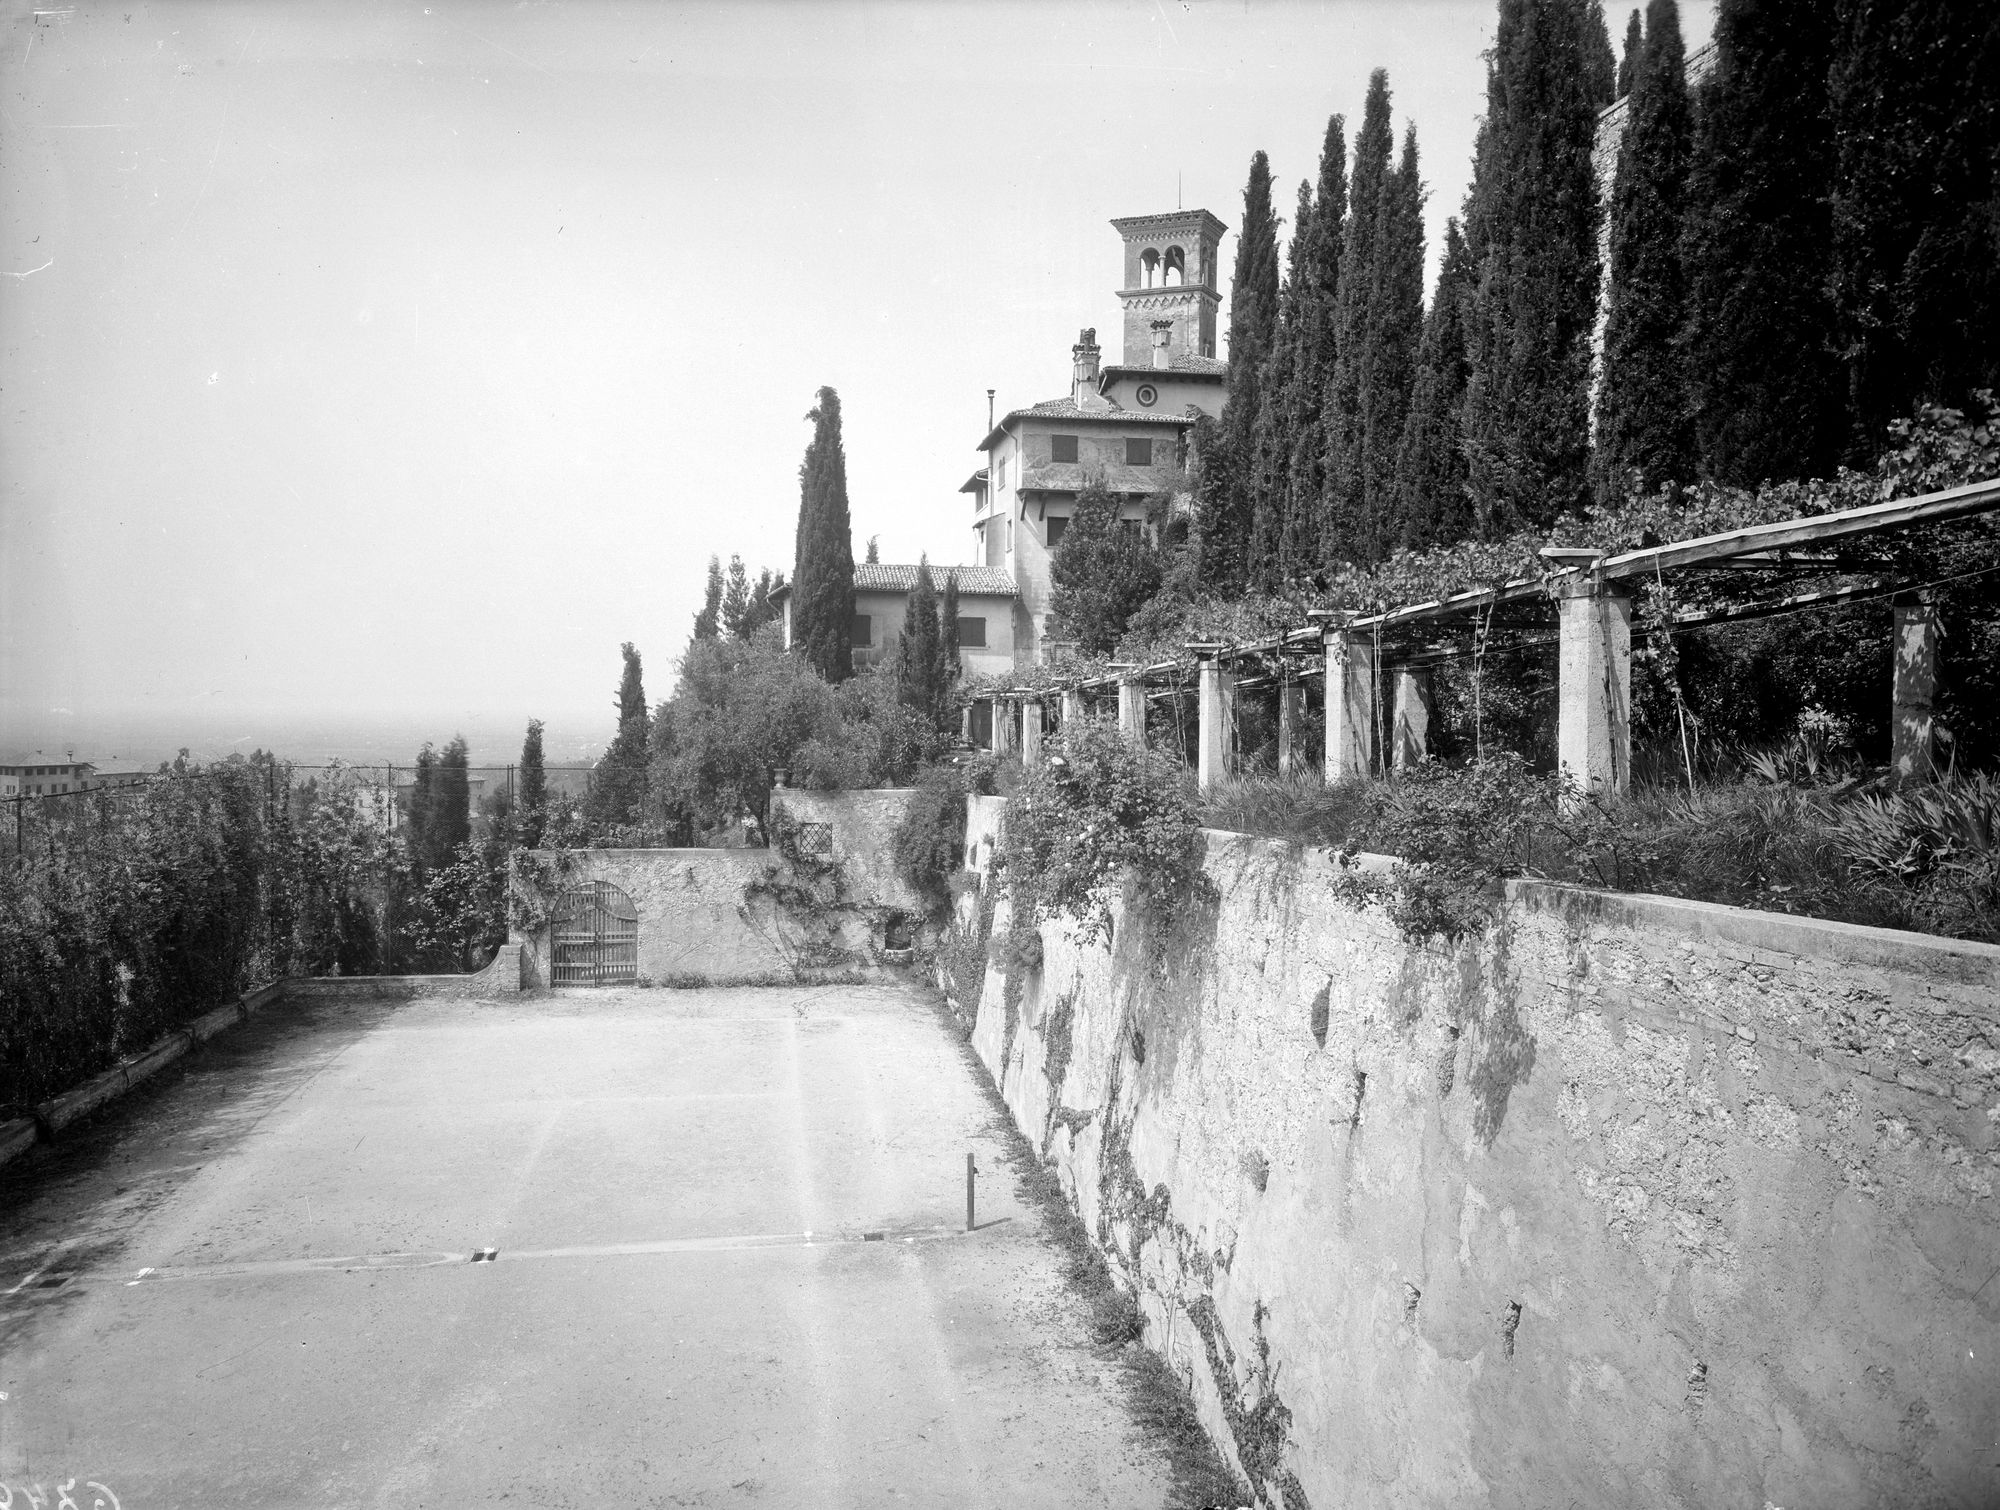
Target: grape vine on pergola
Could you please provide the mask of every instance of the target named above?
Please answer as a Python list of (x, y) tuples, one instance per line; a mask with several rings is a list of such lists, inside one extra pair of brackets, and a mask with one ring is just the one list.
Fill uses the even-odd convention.
[[(1622, 792), (1630, 775), (1630, 670), (1632, 646), (1659, 635), (1887, 598), (1896, 606), (1891, 765), (1905, 778), (1929, 775), (1939, 624), (1931, 590), (2000, 568), (2000, 560), (1949, 577), (1920, 579), (1883, 556), (1873, 543), (1911, 529), (1965, 522), (2000, 509), (2000, 477), (1928, 494), (1613, 553), (1552, 547), (1540, 552), (1547, 566), (1540, 574), (1375, 613), (1312, 610), (1309, 623), (1246, 641), (1190, 643), (1184, 656), (1037, 688), (1018, 687), (991, 693), (995, 749), (1038, 754), (1045, 723), (1045, 700), (1056, 695), (1063, 720), (1084, 715), (1092, 698), (1117, 692), (1120, 724), (1134, 741), (1143, 741), (1148, 700), (1197, 698), (1199, 781), (1205, 789), (1230, 772), (1235, 698), (1246, 692), (1277, 689), (1280, 773), (1304, 770), (1299, 737), (1307, 678), (1325, 678), (1324, 772), (1328, 779), (1369, 774), (1424, 757), (1430, 708), (1429, 673), (1446, 661), (1555, 646), (1558, 652), (1558, 757), (1582, 790)], [(1711, 588), (1719, 575), (1734, 584), (1716, 606), (1658, 614), (1635, 626), (1631, 604), (1642, 585), (1672, 602), (1672, 584), (1693, 579)]]

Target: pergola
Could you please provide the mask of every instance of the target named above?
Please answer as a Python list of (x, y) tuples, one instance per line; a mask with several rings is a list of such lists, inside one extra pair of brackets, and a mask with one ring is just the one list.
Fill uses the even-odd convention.
[[(1585, 549), (1545, 548), (1546, 571), (1535, 576), (1371, 614), (1312, 609), (1307, 624), (1241, 643), (1191, 642), (1186, 656), (1146, 665), (1116, 665), (1105, 674), (1042, 688), (1017, 687), (990, 693), (994, 750), (1039, 756), (1051, 697), (1063, 722), (1085, 716), (1087, 699), (1117, 691), (1119, 728), (1136, 743), (1144, 743), (1148, 697), (1182, 697), (1194, 683), (1198, 720), (1196, 768), (1203, 789), (1227, 777), (1234, 759), (1235, 699), (1252, 690), (1276, 690), (1280, 774), (1302, 772), (1306, 678), (1324, 677), (1324, 775), (1331, 780), (1414, 763), (1426, 753), (1433, 669), (1454, 657), (1553, 644), (1557, 647), (1558, 759), (1582, 790), (1622, 792), (1630, 777), (1630, 669), (1635, 638), (1887, 597), (1895, 603), (1892, 764), (1904, 777), (1926, 774), (1931, 743), (1939, 617), (1925, 590), (1942, 584), (1904, 579), (1863, 544), (1875, 536), (2000, 511), (2000, 477), (1916, 497), (1765, 524), (1613, 554)], [(1634, 586), (1715, 572), (1741, 573), (1746, 589), (1726, 606), (1673, 615), (1650, 631), (1633, 625)], [(1829, 577), (1848, 579), (1838, 586), (1810, 586)]]

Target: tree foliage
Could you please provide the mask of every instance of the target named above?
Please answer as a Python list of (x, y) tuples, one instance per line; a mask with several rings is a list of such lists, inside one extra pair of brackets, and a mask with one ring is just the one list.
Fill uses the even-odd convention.
[(1447, 222), (1444, 254), (1430, 308), (1425, 317), (1407, 420), (1397, 461), (1395, 496), (1397, 538), (1383, 542), (1391, 549), (1421, 549), (1462, 539), (1472, 531), (1473, 522), (1461, 436), (1461, 415), (1468, 378), (1467, 325), (1474, 283), (1464, 242), (1455, 219)]
[(1679, 336), (1687, 305), (1687, 282), (1681, 262), (1680, 234), (1685, 212), (1692, 126), (1676, 0), (1648, 0), (1646, 34), (1632, 77), (1610, 213), (1609, 297), (1593, 465), (1597, 498), (1606, 502), (1630, 488), (1647, 491), (1694, 476), (1693, 436), (1687, 404), (1688, 375)]
[(832, 387), (821, 387), (815, 407), (807, 414), (815, 429), (800, 470), (801, 501), (797, 527), (792, 600), (793, 645), (824, 681), (840, 682), (852, 674), (851, 644), (854, 566), (839, 395)]
[[(647, 773), (650, 717), (644, 693), (642, 659), (632, 642), (621, 645), (623, 667), (616, 702), (618, 717), (616, 733), (609, 747), (593, 768), (587, 810), (590, 821), (601, 826), (635, 824), (647, 809)], [(696, 643), (715, 643), (716, 636), (696, 635)]]
[(1084, 655), (1107, 655), (1122, 636), (1131, 617), (1158, 590), (1161, 580), (1160, 555), (1143, 530), (1126, 527), (1120, 520), (1120, 501), (1095, 479), (1078, 495), (1068, 527), (1053, 553), (1051, 615), (1064, 637), (1074, 640)]
[(916, 580), (906, 600), (904, 625), (897, 649), (895, 669), (897, 699), (933, 729), (944, 730), (953, 722), (952, 709), (956, 670), (940, 617), (938, 598), (926, 556), (920, 559)]
[(1464, 230), (1477, 278), (1469, 327), (1470, 374), (1463, 420), (1468, 476), (1478, 529), (1491, 536), (1543, 522), (1583, 503), (1587, 479), (1590, 346), (1599, 281), (1596, 242), (1597, 198), (1591, 162), (1597, 113), (1584, 8), (1574, 0), (1501, 0)]
[(528, 723), (521, 752), (519, 767), (519, 797), (517, 813), (519, 843), (524, 847), (532, 849), (540, 845), (547, 818), (548, 797), (544, 759), (543, 722), (532, 718)]
[(1200, 568), (1206, 580), (1223, 587), (1241, 586), (1247, 574), (1254, 509), (1254, 434), (1260, 406), (1260, 378), (1276, 334), (1279, 285), (1277, 231), (1268, 158), (1261, 149), (1253, 155), (1244, 196), (1244, 214), (1232, 279), (1228, 336), (1228, 393), (1216, 448), (1216, 465), (1202, 496)]

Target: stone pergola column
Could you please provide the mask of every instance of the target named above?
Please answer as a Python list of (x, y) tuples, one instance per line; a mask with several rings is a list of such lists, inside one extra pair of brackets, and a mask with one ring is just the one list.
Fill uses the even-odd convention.
[(1301, 747), (1306, 717), (1305, 685), (1293, 678), (1288, 665), (1278, 691), (1278, 771), (1281, 778), (1290, 778), (1303, 773), (1308, 765)]
[(1060, 721), (1062, 730), (1067, 732), (1080, 725), (1087, 716), (1082, 692), (1080, 688), (1066, 688), (1061, 693)]
[(1042, 753), (1045, 708), (1040, 697), (1029, 697), (1021, 702), (1022, 761), (1032, 766), (1040, 761)]
[(973, 743), (973, 704), (969, 701), (961, 707), (961, 715), (960, 736), (963, 743), (969, 746)]
[(1214, 649), (1199, 651), (1197, 775), (1199, 788), (1207, 791), (1228, 778), (1231, 769), (1233, 749), (1234, 678)]
[(1146, 744), (1146, 699), (1144, 686), (1136, 674), (1138, 668), (1130, 666), (1119, 666), (1118, 694), (1119, 698), (1119, 728), (1121, 733), (1134, 747), (1143, 749)]
[(1325, 661), (1325, 779), (1333, 781), (1372, 774), (1374, 764), (1376, 655), (1372, 639), (1329, 625), (1322, 630)]
[(1393, 704), (1390, 754), (1392, 767), (1401, 769), (1420, 764), (1426, 755), (1428, 726), (1434, 709), (1433, 672), (1428, 668), (1397, 667), (1393, 673)]
[(1935, 606), (1913, 596), (1899, 598), (1894, 605), (1894, 644), (1892, 698), (1892, 770), (1899, 781), (1929, 781), (1934, 775), (1934, 743), (1933, 706), (1936, 688), (1939, 621)]
[(992, 750), (997, 757), (1015, 754), (1014, 698), (997, 695), (989, 699), (992, 711)]
[(1626, 791), (1630, 774), (1630, 729), (1631, 599), (1609, 585), (1583, 576), (1565, 583), (1559, 603), (1559, 682), (1558, 751), (1560, 767), (1582, 792), (1616, 796)]

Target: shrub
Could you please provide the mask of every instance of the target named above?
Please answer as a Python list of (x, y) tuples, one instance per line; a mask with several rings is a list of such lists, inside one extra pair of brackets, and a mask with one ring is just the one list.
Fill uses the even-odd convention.
[(1107, 720), (1085, 720), (1059, 735), (1052, 755), (1024, 773), (1010, 800), (1003, 838), (1005, 871), (1019, 914), (1031, 922), (1063, 916), (1084, 941), (1109, 938), (1112, 930), (1111, 891), (1128, 879), (1151, 917), (1163, 920), (1208, 885), (1199, 868), (1200, 844), (1191, 781), (1183, 768), (1160, 754), (1132, 747)]
[(964, 771), (950, 766), (930, 766), (919, 776), (916, 792), (892, 838), (892, 853), (899, 877), (923, 900), (928, 914), (938, 918), (948, 913), (954, 900), (950, 880), (962, 870), (965, 844), (967, 783)]

